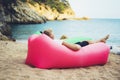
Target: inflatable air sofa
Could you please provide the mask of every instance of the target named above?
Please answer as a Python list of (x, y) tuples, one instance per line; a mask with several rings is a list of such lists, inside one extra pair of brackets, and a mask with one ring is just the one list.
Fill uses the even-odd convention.
[(38, 68), (46, 69), (55, 68), (69, 68), (80, 67), (84, 67), (96, 65), (102, 65), (106, 64), (108, 57), (110, 49), (109, 48), (105, 43), (99, 43), (91, 44), (81, 48), (80, 50), (76, 51), (71, 50), (64, 46), (60, 44), (58, 44), (53, 40), (44, 34), (39, 35), (35, 35), (35, 34), (31, 36), (30, 36), (28, 40), (28, 52), (27, 56), (26, 61), (25, 63), (29, 65), (34, 66)]

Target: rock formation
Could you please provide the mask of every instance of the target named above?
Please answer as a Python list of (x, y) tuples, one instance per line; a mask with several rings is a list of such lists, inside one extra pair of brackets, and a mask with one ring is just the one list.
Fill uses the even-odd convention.
[(3, 15), (5, 22), (10, 23), (43, 23), (47, 21), (48, 20), (61, 20), (69, 18), (74, 18), (75, 15), (73, 11), (69, 5), (69, 7), (65, 7), (67, 8), (61, 12), (63, 13), (61, 13), (54, 8), (53, 10), (50, 6), (49, 6), (43, 3), (33, 2), (35, 3), (23, 2), (19, 0), (16, 0), (16, 1), (9, 4), (5, 4), (7, 3), (3, 0), (2, 0), (0, 4), (1, 7), (3, 7), (2, 11), (4, 12), (4, 15)]
[[(7, 23), (11, 23), (14, 24), (14, 23), (18, 24), (19, 22), (19, 24), (24, 23), (24, 24), (29, 23), (44, 23), (49, 20), (63, 20), (71, 18), (74, 18), (75, 14), (74, 13), (70, 6), (65, 8), (62, 12), (60, 12), (55, 8), (51, 8), (50, 6), (43, 3), (41, 3), (35, 2), (31, 4), (32, 3), (27, 2), (23, 2), (20, 0), (11, 0), (13, 1), (5, 0), (0, 0), (0, 35), (6, 36), (10, 36), (11, 34), (9, 25), (5, 24)], [(64, 2), (65, 2), (66, 5), (66, 0), (62, 0)], [(6, 2), (7, 1), (9, 2)]]

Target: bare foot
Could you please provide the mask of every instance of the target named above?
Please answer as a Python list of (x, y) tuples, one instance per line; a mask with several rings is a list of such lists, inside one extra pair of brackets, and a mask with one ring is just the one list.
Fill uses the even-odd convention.
[(102, 42), (106, 43), (106, 41), (109, 37), (109, 34), (107, 35), (103, 38), (99, 41)]
[(108, 39), (110, 35), (108, 35), (110, 34), (106, 35), (103, 39), (107, 40)]

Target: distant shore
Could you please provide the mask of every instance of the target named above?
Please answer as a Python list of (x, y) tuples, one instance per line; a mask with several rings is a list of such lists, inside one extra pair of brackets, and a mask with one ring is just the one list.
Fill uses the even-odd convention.
[(86, 17), (75, 17), (71, 18), (65, 18), (62, 20), (90, 20), (92, 18)]
[(103, 80), (120, 80), (120, 55), (117, 55), (110, 53), (108, 61), (104, 66), (92, 66), (84, 68), (80, 68), (62, 69), (53, 69), (47, 70), (49, 69), (43, 69), (33, 68), (25, 64), (25, 61), (27, 53), (27, 43), (23, 43), (8, 41), (0, 41), (0, 80), (5, 80), (9, 79), (10, 80), (18, 80), (16, 79), (23, 80), (35, 80), (33, 79), (39, 80), (37, 79), (44, 80), (69, 80), (67, 79), (74, 80), (92, 80), (96, 79)]

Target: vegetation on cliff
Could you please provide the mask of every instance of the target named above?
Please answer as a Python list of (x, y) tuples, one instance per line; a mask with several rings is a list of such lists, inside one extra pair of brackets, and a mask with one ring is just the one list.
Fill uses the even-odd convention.
[[(49, 6), (54, 10), (55, 8), (59, 13), (63, 13), (63, 12), (66, 8), (70, 7), (69, 3), (65, 0), (60, 1), (62, 0), (19, 0), (23, 2), (28, 2), (32, 4), (36, 3), (35, 2), (39, 3), (43, 3)], [(6, 6), (10, 5), (12, 3), (16, 3), (16, 0), (5, 0), (1, 2)]]
[(62, 13), (67, 7), (68, 9), (69, 5), (67, 1), (65, 0), (63, 2), (59, 0), (20, 0), (25, 2), (29, 2), (33, 4), (35, 3), (33, 2), (42, 3), (43, 3), (49, 6), (54, 10), (54, 9), (58, 9), (56, 10), (60, 13)]

